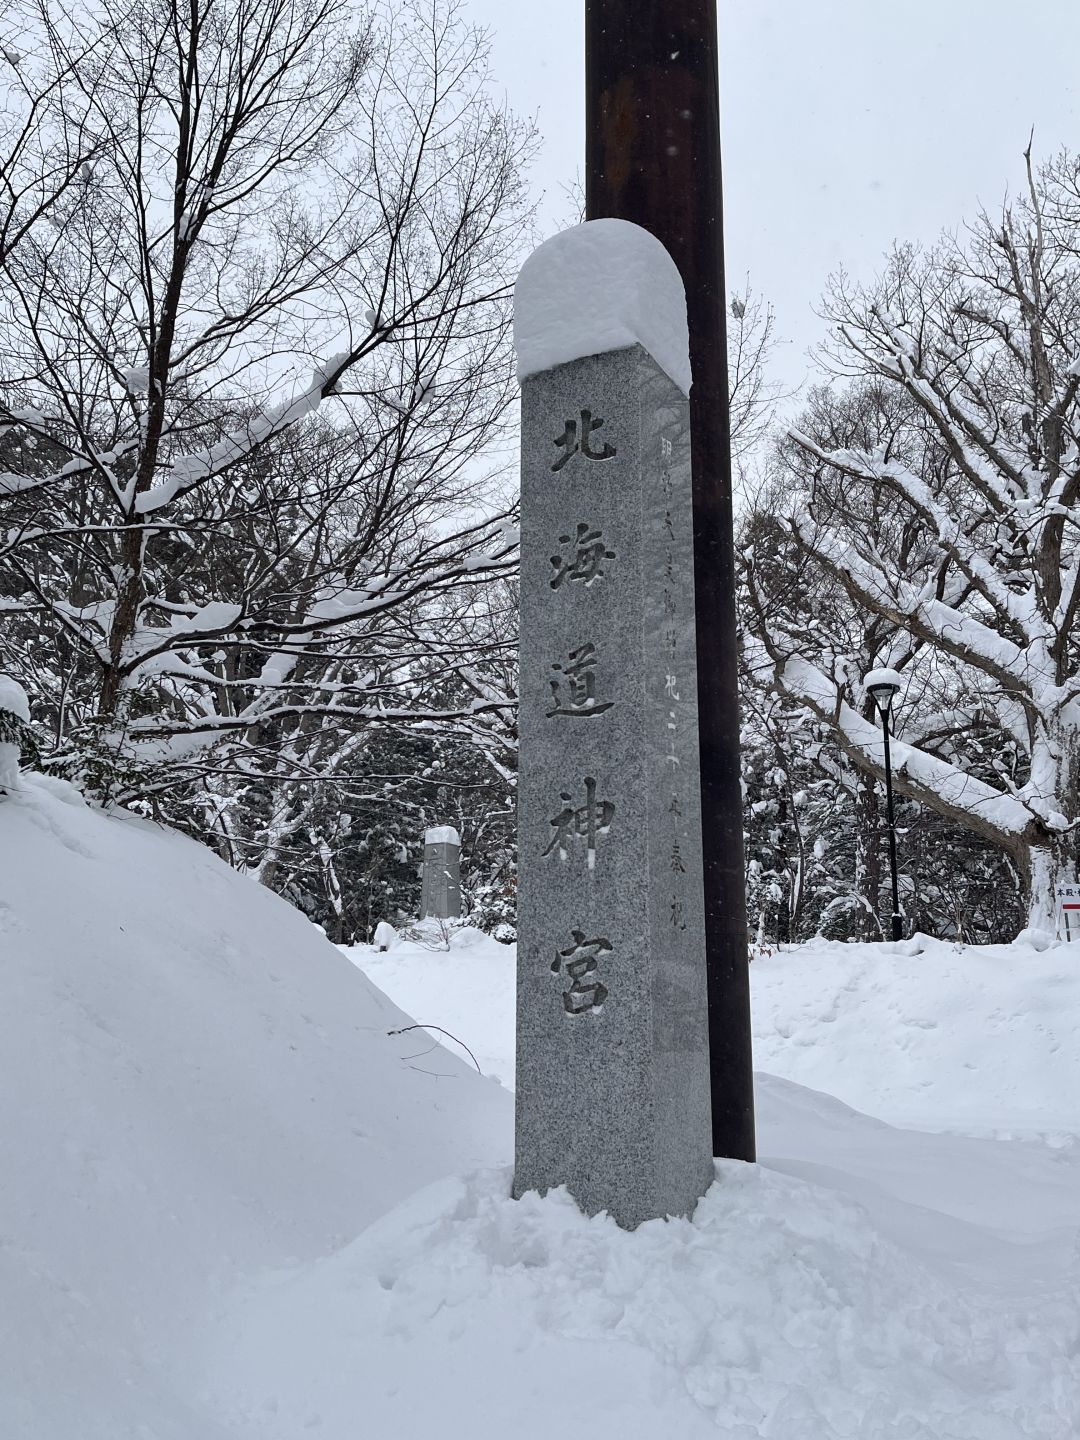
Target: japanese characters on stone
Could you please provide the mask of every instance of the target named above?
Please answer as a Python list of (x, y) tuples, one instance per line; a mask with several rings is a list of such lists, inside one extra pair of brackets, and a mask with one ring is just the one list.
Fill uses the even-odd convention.
[(594, 418), (591, 411), (583, 408), (580, 412), (580, 432), (578, 420), (567, 419), (562, 436), (556, 438), (553, 443), (564, 451), (551, 467), (553, 471), (559, 471), (579, 452), (585, 459), (593, 461), (607, 461), (617, 454), (616, 448), (604, 441), (598, 450), (593, 448), (591, 436), (605, 424), (601, 417)]
[(587, 643), (571, 651), (565, 663), (553, 662), (551, 666), (554, 675), (549, 682), (553, 699), (553, 708), (546, 712), (548, 719), (557, 715), (577, 717), (598, 715), (609, 709), (614, 702), (596, 698), (596, 667), (598, 662), (595, 645)]
[[(596, 869), (599, 840), (609, 833), (615, 817), (615, 803), (597, 794), (597, 778), (584, 774), (579, 786), (559, 792), (559, 805), (550, 819), (552, 832), (541, 856), (568, 863), (582, 850), (588, 872)], [(550, 661), (551, 704), (544, 714), (547, 720), (596, 718), (610, 709), (614, 702), (598, 692), (599, 656), (595, 639), (584, 639), (563, 657)], [(604, 579), (607, 564), (617, 559), (615, 551), (608, 546), (599, 527), (586, 520), (577, 520), (574, 527), (558, 535), (558, 550), (550, 556), (549, 588), (557, 593), (567, 586), (568, 602), (576, 586), (585, 591)], [(586, 939), (584, 931), (572, 928), (573, 945), (557, 951), (550, 968), (569, 982), (562, 994), (564, 1011), (573, 1016), (599, 1012), (610, 990), (596, 975), (599, 955), (610, 956), (614, 946), (605, 938)], [(605, 419), (583, 405), (575, 417), (567, 418), (561, 435), (552, 442), (562, 453), (550, 468), (558, 473), (577, 455), (585, 462), (605, 462), (617, 456), (617, 446), (606, 439), (598, 443), (596, 437)], [(582, 510), (587, 514), (588, 488), (582, 493)]]
[(686, 931), (685, 911), (686, 907), (685, 878), (687, 873), (680, 845), (683, 811), (683, 799), (680, 787), (681, 760), (678, 752), (679, 718), (675, 703), (682, 699), (679, 687), (679, 634), (676, 622), (678, 608), (675, 587), (675, 536), (673, 520), (674, 488), (671, 470), (672, 446), (670, 439), (660, 439), (660, 476), (662, 497), (665, 506), (664, 525), (663, 606), (666, 622), (664, 637), (664, 669), (663, 692), (666, 701), (672, 702), (667, 711), (666, 729), (668, 745), (665, 761), (670, 781), (670, 800), (667, 807), (671, 840), (669, 861), (671, 892), (669, 911), (670, 927), (677, 932)]

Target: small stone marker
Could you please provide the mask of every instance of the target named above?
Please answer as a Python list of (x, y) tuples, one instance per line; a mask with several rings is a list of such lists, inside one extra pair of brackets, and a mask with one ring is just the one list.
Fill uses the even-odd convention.
[(516, 1195), (565, 1184), (587, 1214), (606, 1210), (629, 1229), (648, 1218), (689, 1214), (713, 1179), (699, 786), (686, 314), (681, 279), (657, 239), (629, 223), (605, 219), (558, 236), (535, 252), (517, 280), (515, 326), (522, 386), (522, 505)]
[(459, 919), (461, 911), (460, 867), (460, 838), (457, 830), (448, 825), (426, 829), (422, 882), (421, 918)]

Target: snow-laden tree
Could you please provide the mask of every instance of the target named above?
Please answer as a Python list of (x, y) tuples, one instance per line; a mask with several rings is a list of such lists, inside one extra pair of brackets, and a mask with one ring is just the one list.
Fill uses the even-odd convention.
[[(884, 940), (891, 908), (883, 782), (853, 762), (838, 744), (835, 728), (771, 683), (772, 665), (766, 648), (755, 636), (760, 622), (747, 598), (741, 673), (742, 745), (749, 912), (753, 929), (765, 944), (823, 936), (834, 939)], [(1009, 940), (1022, 923), (1018, 876), (1005, 855), (991, 843), (910, 799), (897, 801), (900, 900), (906, 930), (987, 943)], [(744, 536), (753, 595), (770, 608), (772, 633), (799, 637), (801, 655), (829, 673), (841, 673), (838, 652), (823, 634), (824, 597), (804, 588), (794, 596), (784, 594), (797, 570), (790, 544), (770, 550), (761, 531), (770, 525), (781, 543), (785, 532), (768, 517), (754, 517)], [(927, 736), (923, 698), (912, 692), (894, 717), (902, 737)], [(856, 654), (870, 648), (873, 632), (862, 641), (848, 632), (849, 645)], [(979, 762), (973, 746), (968, 746), (968, 763)], [(850, 704), (857, 703), (857, 683), (851, 686)], [(846, 619), (855, 620), (857, 612), (846, 606)]]
[[(341, 0), (156, 0), (134, 7), (112, 0), (73, 15), (28, 0), (17, 6), (23, 50), (4, 100), (9, 244), (0, 257), (0, 434), (14, 435), (0, 479), (0, 577), (6, 617), (2, 663), (41, 692), (57, 744), (85, 743), (92, 716), (100, 762), (112, 757), (119, 784), (138, 767), (173, 766), (212, 746), (277, 753), (262, 770), (324, 761), (317, 732), (442, 714), (411, 682), (410, 655), (437, 653), (449, 669), (468, 658), (442, 626), (444, 596), (506, 573), (516, 551), (512, 514), (493, 500), (482, 458), (514, 395), (509, 333), (511, 285), (527, 228), (521, 174), (531, 137), (488, 97), (485, 43), (444, 0), (383, 7), (364, 22)], [(488, 686), (450, 707), (462, 722), (508, 703)]]
[(827, 302), (836, 330), (832, 393), (820, 392), (788, 448), (786, 527), (807, 584), (829, 581), (874, 629), (877, 654), (857, 655), (837, 636), (825, 637), (783, 622), (759, 593), (760, 629), (770, 649), (777, 685), (830, 726), (840, 748), (856, 766), (880, 776), (883, 762), (880, 728), (868, 713), (861, 685), (862, 666), (871, 661), (899, 668), (922, 698), (919, 720), (893, 749), (898, 791), (1000, 847), (1020, 871), (1030, 897), (1030, 923), (1046, 928), (1052, 921), (1055, 881), (1074, 870), (1080, 777), (1080, 544), (1080, 162), (1065, 154), (1029, 178), (1029, 193), (928, 252), (900, 249), (881, 278), (867, 289), (836, 281)]

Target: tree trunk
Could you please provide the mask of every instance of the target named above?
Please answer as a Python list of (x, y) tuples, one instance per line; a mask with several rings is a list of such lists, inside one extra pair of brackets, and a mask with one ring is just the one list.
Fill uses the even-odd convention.
[(1075, 851), (1071, 835), (1066, 835), (1056, 844), (1048, 846), (1029, 845), (1021, 863), (1021, 873), (1027, 896), (1028, 928), (1054, 935), (1057, 922), (1057, 907), (1056, 888), (1059, 884), (1075, 882)]
[[(1028, 902), (1028, 927), (1054, 935), (1057, 921), (1057, 885), (1076, 882), (1076, 838), (1072, 830), (1064, 833), (1044, 830), (1037, 839), (1030, 839), (1019, 859)], [(1032, 746), (1031, 779), (1047, 803), (1066, 816), (1076, 816), (1080, 789), (1080, 734), (1074, 726), (1064, 724), (1058, 715), (1043, 725)]]

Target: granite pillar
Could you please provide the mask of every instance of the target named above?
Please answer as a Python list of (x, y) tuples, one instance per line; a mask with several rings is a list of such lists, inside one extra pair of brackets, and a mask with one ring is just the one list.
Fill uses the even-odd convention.
[(532, 373), (522, 383), (522, 506), (517, 1069), (515, 1195), (565, 1184), (586, 1212), (608, 1211), (625, 1228), (662, 1215), (688, 1215), (713, 1179), (701, 838), (688, 398), (641, 344), (634, 344)]

